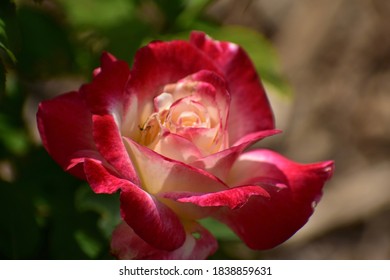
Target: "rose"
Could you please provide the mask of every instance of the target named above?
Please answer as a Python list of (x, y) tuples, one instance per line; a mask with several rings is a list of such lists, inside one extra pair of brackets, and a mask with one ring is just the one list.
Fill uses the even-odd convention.
[(67, 93), (41, 103), (37, 115), (38, 126), (44, 147), (53, 158), (68, 172), (88, 182), (95, 193), (112, 193), (120, 191), (121, 214), (123, 221), (113, 232), (111, 247), (113, 254), (119, 258), (148, 259), (190, 259), (205, 258), (216, 250), (217, 243), (213, 236), (197, 222), (201, 218), (211, 217), (227, 225), (252, 249), (269, 249), (285, 241), (306, 223), (321, 196), (323, 184), (333, 174), (333, 161), (302, 165), (291, 161), (274, 152), (267, 150), (243, 151), (253, 143), (280, 131), (274, 130), (273, 116), (262, 85), (250, 60), (242, 48), (233, 43), (215, 41), (201, 32), (193, 32), (189, 41), (153, 42), (137, 51), (132, 69), (106, 52), (102, 55), (100, 68), (94, 70), (94, 80), (77, 91)]

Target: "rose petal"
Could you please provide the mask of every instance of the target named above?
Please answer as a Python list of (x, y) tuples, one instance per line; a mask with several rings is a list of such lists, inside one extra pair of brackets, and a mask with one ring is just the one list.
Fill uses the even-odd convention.
[(92, 189), (96, 193), (103, 193), (110, 194), (114, 193), (123, 187), (125, 188), (129, 184), (127, 180), (123, 180), (116, 177), (115, 170), (110, 169), (110, 167), (105, 165), (101, 162), (96, 160), (89, 159), (85, 159), (84, 164), (84, 171), (86, 175), (86, 179)]
[[(105, 65), (104, 66), (105, 67), (109, 67), (113, 62), (117, 61), (116, 57), (115, 57), (111, 54), (107, 52), (103, 52), (101, 58), (101, 65)], [(93, 71), (93, 76), (96, 77), (101, 71), (103, 67), (103, 66), (97, 68)]]
[(133, 166), (122, 140), (116, 121), (112, 115), (93, 115), (93, 135), (97, 148), (103, 157), (117, 170), (118, 174), (121, 174), (123, 178), (127, 179), (138, 185), (139, 184), (139, 180)]
[(143, 259), (164, 260), (205, 259), (216, 251), (218, 244), (212, 235), (204, 228), (197, 224), (192, 225), (188, 230), (184, 244), (176, 250), (172, 251), (159, 250), (146, 243), (134, 233), (134, 232), (126, 223), (121, 223), (113, 232), (111, 244), (111, 251), (113, 255), (119, 259)]
[[(226, 89), (226, 83), (218, 74), (206, 70), (202, 70), (181, 80), (177, 83), (166, 85), (163, 91), (173, 97), (173, 103), (171, 102), (167, 120), (168, 124), (172, 124), (172, 132), (180, 135), (192, 141), (198, 148), (202, 152), (203, 156), (220, 151), (228, 146), (228, 136), (226, 132), (227, 119), (229, 108), (230, 97)], [(184, 114), (194, 117), (190, 120), (197, 120), (200, 121), (193, 126), (182, 126), (178, 123), (179, 117)]]
[(230, 138), (230, 143), (233, 143), (243, 136), (256, 131), (265, 130), (274, 128), (274, 124), (273, 115), (263, 87), (252, 63), (248, 56), (242, 48), (230, 42), (215, 41), (202, 32), (192, 32), (190, 38), (190, 43), (197, 47), (208, 56), (213, 59), (214, 63), (220, 68), (229, 84), (228, 90), (231, 96), (231, 102), (228, 126)]
[(101, 158), (98, 153), (92, 135), (92, 116), (89, 111), (83, 97), (77, 92), (70, 92), (54, 98), (50, 100), (44, 101), (40, 104), (37, 114), (37, 122), (43, 145), (56, 162), (64, 169), (69, 171), (72, 174), (82, 179), (85, 178), (83, 168), (78, 165), (82, 163), (84, 157), (88, 157)]
[(190, 82), (198, 82), (195, 90), (194, 88), (193, 96), (198, 97), (201, 103), (205, 106), (209, 105), (210, 110), (215, 108), (220, 116), (222, 125), (222, 129), (226, 129), (226, 123), (229, 112), (230, 99), (230, 95), (227, 89), (227, 85), (225, 81), (221, 76), (214, 72), (205, 70), (203, 70), (191, 75), (180, 81), (181, 83)]
[(249, 134), (242, 138), (231, 147), (227, 149), (196, 160), (190, 163), (190, 165), (203, 169), (213, 174), (224, 182), (227, 177), (233, 164), (241, 153), (249, 146), (255, 142), (259, 141), (264, 138), (280, 133), (282, 131), (276, 130), (267, 130)]
[(187, 127), (189, 128), (183, 127), (185, 128), (180, 128), (176, 131), (179, 135), (188, 139), (197, 147), (201, 154), (200, 158), (201, 157), (209, 155), (219, 151), (223, 147), (221, 142), (223, 142), (223, 136), (218, 135), (220, 132), (218, 128), (207, 128)]
[(221, 207), (225, 206), (232, 210), (240, 208), (247, 203), (250, 198), (254, 196), (259, 196), (266, 200), (270, 198), (268, 191), (259, 186), (241, 186), (222, 191), (213, 193), (188, 193), (178, 192), (164, 193), (162, 197), (174, 200), (179, 202), (186, 203), (191, 203), (201, 207)]
[(194, 143), (187, 139), (181, 136), (167, 132), (164, 132), (157, 143), (153, 149), (156, 152), (166, 157), (179, 161), (186, 163), (193, 161), (201, 157), (201, 153), (198, 148), (194, 144)]
[(200, 192), (210, 192), (219, 191), (227, 188), (224, 184), (211, 174), (178, 161), (167, 158), (147, 148), (136, 143), (130, 139), (124, 139), (130, 156), (139, 176), (143, 188), (152, 194), (157, 194), (161, 192), (179, 191)]
[(122, 217), (131, 228), (146, 242), (156, 248), (164, 250), (174, 250), (182, 246), (185, 240), (185, 232), (182, 224), (178, 216), (168, 207), (159, 201), (153, 196), (134, 186), (122, 190), (120, 198), (121, 204), (121, 213)]
[(121, 199), (121, 213), (122, 217), (126, 222), (144, 241), (159, 249), (168, 250), (172, 250), (176, 249), (182, 245), (185, 239), (185, 233), (181, 222), (174, 212), (151, 195), (129, 181), (117, 177), (108, 171), (101, 163), (91, 160), (86, 160), (85, 166), (85, 170), (88, 182), (93, 190), (97, 193), (112, 193), (121, 188), (120, 201)]
[(121, 118), (123, 111), (123, 105), (127, 103), (127, 97), (126, 86), (130, 76), (130, 69), (126, 62), (118, 60), (111, 54), (104, 52), (101, 57), (101, 66), (99, 71), (95, 73), (96, 75), (91, 83), (81, 86), (80, 91), (85, 95), (90, 111), (94, 114), (115, 114), (118, 119)]
[(162, 93), (163, 87), (168, 84), (175, 83), (181, 79), (189, 75), (197, 72), (201, 70), (219, 71), (215, 66), (211, 59), (206, 56), (196, 48), (187, 42), (178, 40), (169, 42), (153, 42), (142, 48), (136, 53), (129, 83), (129, 94), (137, 96), (139, 104), (138, 108), (142, 108), (142, 112), (139, 112), (141, 125), (147, 120), (153, 109), (153, 98)]
[(233, 166), (229, 184), (250, 184), (273, 181), (287, 186), (282, 188), (265, 187), (270, 195), (270, 200), (265, 200), (261, 197), (255, 197), (242, 207), (236, 210), (222, 209), (215, 217), (229, 226), (237, 233), (250, 248), (259, 250), (271, 248), (283, 242), (290, 237), (305, 224), (311, 215), (322, 194), (322, 189), (326, 180), (332, 175), (334, 166), (332, 161), (304, 165), (293, 162), (272, 151), (264, 150), (255, 150), (242, 155)]

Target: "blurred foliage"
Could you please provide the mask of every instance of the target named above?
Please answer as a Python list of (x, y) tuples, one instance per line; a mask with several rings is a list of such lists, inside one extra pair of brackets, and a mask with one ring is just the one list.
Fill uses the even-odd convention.
[[(49, 156), (40, 144), (36, 136), (35, 112), (38, 101), (66, 91), (61, 84), (55, 84), (58, 79), (66, 80), (78, 87), (80, 79), (89, 80), (93, 69), (98, 66), (101, 52), (105, 50), (130, 63), (137, 49), (150, 40), (187, 38), (190, 30), (196, 29), (205, 31), (217, 39), (233, 41), (243, 46), (254, 60), (257, 68), (265, 80), (273, 84), (283, 92), (289, 91), (278, 74), (276, 57), (269, 43), (256, 32), (240, 27), (222, 27), (204, 16), (204, 9), (213, 1), (207, 0), (40, 0), (2, 0), (0, 6), (0, 221), (0, 259), (110, 259), (109, 246), (111, 232), (120, 220), (118, 195), (95, 195), (87, 185), (64, 172)], [(207, 219), (203, 223), (215, 234), (221, 243), (238, 241), (233, 233), (224, 226)], [(46, 86), (50, 82), (54, 83), (55, 92), (48, 90)], [(224, 258), (223, 252), (217, 257)]]
[(15, 6), (11, 1), (7, 1), (2, 4), (0, 11), (0, 98), (4, 94), (5, 90), (5, 79), (6, 67), (14, 64), (16, 60), (14, 55), (10, 49), (10, 45), (9, 40), (7, 34), (9, 33), (13, 34), (11, 29), (15, 21)]

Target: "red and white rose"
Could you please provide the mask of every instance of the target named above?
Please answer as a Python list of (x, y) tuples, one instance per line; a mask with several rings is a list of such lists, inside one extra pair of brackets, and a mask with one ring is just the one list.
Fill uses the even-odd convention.
[(293, 162), (270, 150), (245, 151), (252, 143), (280, 132), (274, 129), (273, 115), (263, 87), (249, 58), (242, 48), (233, 43), (217, 41), (200, 32), (193, 32), (189, 41), (153, 42), (138, 50), (131, 70), (126, 63), (107, 53), (103, 53), (100, 68), (96, 69), (92, 83), (81, 86), (78, 91), (70, 92), (41, 103), (37, 115), (38, 126), (43, 144), (53, 159), (68, 172), (88, 182), (94, 192), (111, 194), (120, 190), (121, 214), (123, 221), (113, 232), (111, 246), (112, 252), (117, 258), (138, 259), (203, 259), (214, 253), (218, 246), (215, 238), (196, 221), (203, 218), (211, 217), (227, 225), (252, 249), (268, 249), (282, 243), (304, 225), (313, 212), (313, 205), (319, 201), (324, 183), (333, 174), (333, 161), (303, 165)]

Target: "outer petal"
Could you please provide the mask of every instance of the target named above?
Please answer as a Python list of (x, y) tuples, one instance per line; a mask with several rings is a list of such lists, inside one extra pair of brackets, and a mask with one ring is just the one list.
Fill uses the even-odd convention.
[(159, 201), (153, 196), (140, 189), (133, 187), (122, 190), (120, 198), (121, 204), (121, 215), (126, 222), (144, 241), (156, 248), (164, 250), (174, 250), (181, 246), (185, 240), (185, 232), (179, 217), (169, 208), (164, 204)]
[(39, 106), (37, 114), (37, 121), (38, 127), (44, 147), (53, 158), (63, 169), (67, 169), (72, 174), (80, 178), (84, 178), (83, 168), (80, 168), (79, 162), (82, 162), (84, 157), (90, 157), (99, 158), (95, 144), (92, 135), (92, 116), (83, 97), (77, 92), (69, 92), (47, 101), (43, 101)]
[(190, 42), (213, 60), (223, 73), (229, 85), (228, 89), (231, 95), (231, 104), (228, 125), (230, 139), (230, 143), (233, 143), (244, 135), (257, 131), (270, 129), (274, 129), (274, 124), (273, 115), (263, 87), (260, 81), (253, 65), (246, 53), (242, 48), (232, 43), (215, 41), (210, 38), (205, 34), (200, 32), (191, 32)]
[(139, 184), (139, 180), (133, 166), (122, 140), (118, 126), (113, 116), (108, 114), (103, 116), (97, 115), (93, 115), (93, 135), (97, 148), (102, 155), (117, 171), (122, 177), (131, 181), (136, 184)]
[(270, 198), (268, 191), (263, 188), (259, 186), (241, 186), (218, 192), (210, 193), (191, 193), (173, 192), (164, 194), (163, 197), (175, 200), (179, 202), (188, 203), (192, 203), (201, 207), (218, 207), (225, 206), (231, 209), (236, 209), (240, 208), (248, 202), (251, 197), (255, 196), (259, 196), (266, 200)]
[(242, 207), (236, 210), (222, 209), (215, 217), (230, 226), (243, 240), (250, 248), (259, 250), (271, 248), (283, 242), (290, 237), (305, 224), (313, 212), (315, 206), (320, 199), (324, 182), (332, 176), (334, 166), (332, 161), (303, 165), (291, 161), (274, 152), (266, 150), (256, 150), (242, 155), (233, 167), (229, 184), (261, 184), (261, 182), (277, 182), (287, 187), (281, 188), (267, 187), (271, 199), (265, 200), (261, 197), (255, 197)]
[(128, 97), (125, 88), (130, 77), (130, 69), (125, 61), (116, 60), (115, 57), (108, 53), (103, 53), (101, 57), (101, 66), (98, 71), (95, 71), (95, 76), (92, 82), (83, 86), (80, 90), (85, 96), (90, 110), (93, 114), (105, 114), (114, 113), (117, 118), (121, 118), (123, 106)]
[(94, 191), (100, 193), (111, 193), (121, 188), (121, 215), (128, 225), (132, 227), (139, 237), (152, 246), (164, 250), (174, 250), (181, 246), (185, 240), (185, 232), (181, 222), (174, 212), (154, 197), (150, 195), (140, 188), (129, 181), (116, 177), (97, 161), (87, 160), (85, 169), (88, 181)]
[(115, 175), (115, 171), (109, 169), (109, 167), (104, 166), (101, 162), (94, 160), (86, 159), (84, 163), (84, 171), (86, 175), (86, 179), (94, 192), (97, 193), (103, 193), (110, 194), (114, 193), (122, 188), (125, 188), (129, 183), (125, 180), (121, 180), (117, 178), (113, 178)]
[(130, 227), (126, 224), (122, 223), (115, 230), (112, 235), (111, 250), (112, 254), (119, 259), (148, 259), (169, 260), (192, 259), (205, 259), (216, 251), (217, 247), (217, 243), (213, 236), (205, 229), (199, 225), (196, 224), (192, 225), (186, 235), (186, 239), (183, 245), (179, 248), (173, 251), (160, 250), (151, 246), (138, 237)]
[(124, 92), (124, 88), (129, 77), (129, 68), (124, 61), (117, 61), (111, 54), (103, 53), (101, 60), (102, 66), (95, 73), (95, 77), (92, 83), (82, 86), (78, 92), (70, 92), (57, 97), (51, 100), (45, 101), (40, 104), (37, 116), (38, 128), (40, 132), (43, 144), (55, 161), (72, 174), (82, 179), (86, 179), (82, 168), (85, 158), (93, 158), (101, 161), (105, 161), (98, 151), (93, 139), (92, 116), (91, 111), (97, 113), (105, 113), (112, 112), (119, 120), (121, 113), (121, 107), (125, 97)]

